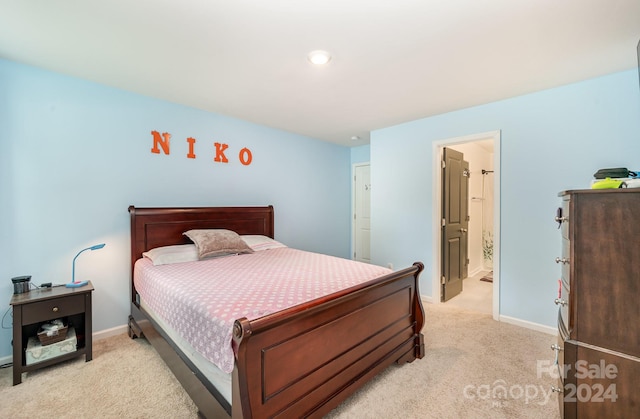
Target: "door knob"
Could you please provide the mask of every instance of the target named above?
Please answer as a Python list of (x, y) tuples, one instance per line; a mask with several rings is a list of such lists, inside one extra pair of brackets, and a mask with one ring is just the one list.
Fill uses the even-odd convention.
[(467, 229), (463, 228), (462, 227), (459, 231), (462, 233), (466, 233), (467, 231)]

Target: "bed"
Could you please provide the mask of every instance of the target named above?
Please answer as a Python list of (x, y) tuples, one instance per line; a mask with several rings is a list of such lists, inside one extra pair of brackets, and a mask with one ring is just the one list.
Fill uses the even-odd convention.
[(420, 263), (302, 303), (254, 318), (240, 317), (233, 322), (231, 347), (233, 358), (232, 372), (229, 376), (229, 395), (225, 395), (220, 386), (204, 366), (165, 323), (145, 304), (135, 285), (134, 270), (143, 253), (165, 246), (189, 244), (191, 240), (182, 233), (195, 229), (227, 229), (242, 235), (256, 235), (274, 238), (274, 210), (272, 206), (246, 207), (136, 208), (130, 205), (131, 229), (131, 313), (129, 317), (129, 337), (144, 337), (151, 343), (197, 406), (202, 417), (209, 418), (322, 417), (352, 394), (365, 383), (392, 363), (411, 362), (424, 356), (424, 339), (421, 331), (424, 321), (424, 313), (418, 290), (418, 276), (425, 267)]

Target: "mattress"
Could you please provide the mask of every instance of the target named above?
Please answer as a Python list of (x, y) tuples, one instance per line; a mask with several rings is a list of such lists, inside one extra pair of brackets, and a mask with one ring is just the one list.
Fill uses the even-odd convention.
[(184, 339), (147, 305), (144, 299), (140, 299), (140, 305), (145, 311), (162, 329), (178, 347), (190, 360), (195, 366), (220, 393), (231, 406), (232, 402), (232, 374), (226, 373), (220, 370), (217, 366), (206, 359), (193, 348), (190, 343)]
[(357, 285), (390, 273), (390, 269), (331, 256), (282, 247), (247, 254), (226, 256), (207, 260), (160, 265), (156, 266), (147, 258), (138, 259), (134, 268), (134, 281), (136, 290), (149, 308), (206, 360), (213, 363), (224, 373), (232, 373), (234, 365), (234, 355), (231, 343), (234, 320), (245, 317), (251, 320)]

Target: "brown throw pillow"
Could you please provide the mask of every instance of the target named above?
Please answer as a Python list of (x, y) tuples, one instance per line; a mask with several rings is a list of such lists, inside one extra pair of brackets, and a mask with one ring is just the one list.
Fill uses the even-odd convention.
[(197, 248), (199, 258), (202, 259), (218, 256), (234, 254), (253, 253), (253, 251), (241, 238), (238, 234), (230, 230), (220, 229), (204, 229), (200, 230), (190, 230), (182, 234), (190, 238), (195, 244)]

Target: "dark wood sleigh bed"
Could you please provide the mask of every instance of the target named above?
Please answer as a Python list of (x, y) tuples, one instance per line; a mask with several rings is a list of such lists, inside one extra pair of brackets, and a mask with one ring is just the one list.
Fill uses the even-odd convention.
[[(235, 321), (233, 333), (235, 364), (232, 379), (232, 404), (227, 401), (141, 306), (132, 277), (131, 282), (131, 314), (129, 318), (129, 334), (132, 338), (144, 336), (154, 347), (198, 407), (200, 415), (209, 418), (321, 417), (333, 409), (374, 376), (393, 363), (410, 362), (425, 355), (422, 331), (424, 313), (418, 290), (418, 277), (424, 266), (418, 262), (410, 267), (345, 290), (278, 312), (249, 321), (245, 317)], [(274, 211), (272, 206), (256, 207), (137, 208), (130, 205), (131, 229), (131, 267), (145, 251), (162, 246), (191, 243), (182, 233), (190, 229), (223, 228), (242, 234), (257, 234), (274, 238)]]

